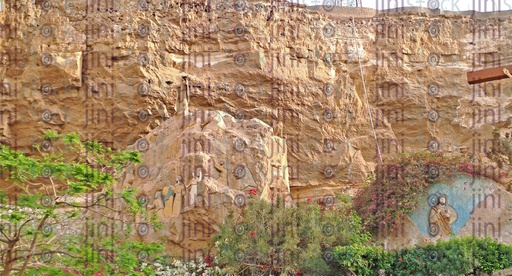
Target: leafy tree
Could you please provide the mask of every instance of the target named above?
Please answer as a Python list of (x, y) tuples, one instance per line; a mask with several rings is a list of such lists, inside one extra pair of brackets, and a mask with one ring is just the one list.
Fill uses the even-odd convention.
[(0, 174), (6, 178), (0, 189), (0, 270), (3, 275), (62, 275), (66, 274), (83, 275), (92, 275), (96, 273), (115, 275), (133, 274), (135, 267), (139, 265), (139, 254), (160, 254), (164, 251), (159, 245), (142, 243), (126, 239), (131, 233), (131, 223), (136, 216), (145, 216), (144, 205), (136, 199), (136, 190), (129, 188), (114, 193), (113, 186), (120, 177), (123, 169), (128, 165), (142, 163), (140, 153), (136, 151), (120, 150), (115, 151), (95, 141), (82, 141), (80, 135), (73, 133), (60, 135), (52, 131), (46, 131), (42, 137), (43, 143), (34, 146), (37, 154), (31, 156), (3, 145), (0, 148)]

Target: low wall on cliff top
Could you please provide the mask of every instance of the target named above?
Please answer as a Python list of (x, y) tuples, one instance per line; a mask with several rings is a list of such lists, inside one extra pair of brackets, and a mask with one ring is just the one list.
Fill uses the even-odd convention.
[(439, 15), (454, 16), (470, 16), (475, 19), (498, 18), (506, 18), (512, 16), (512, 10), (499, 9), (492, 11), (478, 11), (472, 10), (456, 11), (452, 11), (437, 9), (432, 9), (420, 7), (402, 7), (387, 9), (377, 9), (361, 7), (351, 7), (335, 6), (326, 4), (324, 5), (307, 6), (308, 10), (318, 11), (324, 13), (334, 19), (347, 19), (351, 17), (360, 18), (367, 18), (376, 17), (384, 15), (420, 15), (435, 16)]

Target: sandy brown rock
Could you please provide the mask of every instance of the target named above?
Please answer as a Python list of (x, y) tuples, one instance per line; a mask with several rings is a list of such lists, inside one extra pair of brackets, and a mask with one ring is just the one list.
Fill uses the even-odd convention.
[[(144, 164), (128, 168), (120, 187), (136, 187), (139, 191), (139, 197), (147, 198), (148, 209), (159, 214), (164, 227), (158, 233), (154, 232), (148, 239), (155, 240), (164, 236), (169, 242), (166, 246), (174, 252), (180, 252), (184, 247), (188, 250), (204, 248), (227, 215), (230, 208), (238, 213), (252, 196), (268, 201), (273, 201), (278, 196), (285, 197), (289, 192), (286, 143), (283, 139), (272, 135), (272, 128), (258, 119), (238, 120), (226, 113), (219, 111), (213, 111), (197, 119), (190, 115), (185, 118), (178, 116), (166, 121), (134, 145), (128, 148), (134, 150), (143, 150)], [(191, 232), (188, 227), (202, 228)]]
[[(492, 139), (492, 129), (500, 127), (503, 133), (510, 131), (510, 80), (497, 81), (486, 86), (467, 84), (465, 72), (510, 63), (510, 16), (506, 14), (439, 13), (426, 10), (380, 13), (370, 18), (368, 10), (358, 10), (355, 21), (355, 35), (346, 10), (327, 12), (320, 9), (314, 11), (298, 5), (271, 6), (268, 2), (247, 2), (242, 8), (213, 0), (210, 6), (196, 2), (160, 1), (20, 1), (6, 0), (6, 12), (0, 13), (1, 23), (7, 26), (0, 44), (2, 55), (0, 78), (4, 85), (0, 99), (0, 140), (26, 152), (33, 151), (31, 144), (40, 143), (39, 135), (48, 128), (61, 133), (75, 131), (90, 139), (100, 140), (117, 148), (125, 148), (151, 132), (147, 139), (153, 145), (157, 136), (178, 138), (185, 133), (196, 139), (207, 138), (204, 133), (209, 128), (183, 131), (178, 128), (165, 135), (157, 135), (156, 128), (169, 120), (176, 123), (180, 115), (173, 111), (178, 95), (184, 88), (182, 76), (187, 75), (190, 81), (189, 110), (197, 117), (208, 110), (220, 110), (235, 117), (214, 127), (227, 130), (243, 128), (238, 121), (251, 122), (255, 117), (268, 125), (263, 136), (286, 139), (286, 159), (268, 161), (261, 152), (252, 166), (265, 164), (268, 178), (270, 167), (286, 164), (290, 189), (294, 197), (321, 196), (340, 190), (355, 191), (378, 162), (377, 145), (383, 155), (405, 150), (414, 151), (427, 150), (432, 141), (437, 141), (436, 149), (455, 153), (464, 147), (477, 156), (483, 155), (485, 139)], [(169, 217), (176, 214), (171, 207), (153, 198), (156, 187), (164, 198), (164, 187), (176, 186), (176, 157), (181, 141), (166, 141), (174, 149), (151, 154), (149, 181), (139, 182), (131, 172), (123, 183), (137, 186), (151, 195), (154, 206), (163, 206), (162, 214)], [(186, 161), (217, 167), (211, 170), (232, 187), (231, 194), (246, 188), (231, 174), (235, 160), (223, 153), (218, 160), (202, 154), (186, 155)], [(248, 185), (267, 191), (263, 180), (247, 171)], [(193, 215), (208, 225), (217, 219), (207, 219), (205, 215)], [(181, 222), (164, 231), (179, 234)], [(259, 143), (254, 136), (245, 136), (246, 144)], [(51, 64), (43, 65), (45, 53), (52, 56)]]

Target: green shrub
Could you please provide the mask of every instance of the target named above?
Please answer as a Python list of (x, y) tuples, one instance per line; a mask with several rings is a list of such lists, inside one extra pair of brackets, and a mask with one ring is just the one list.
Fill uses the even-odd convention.
[(375, 246), (366, 246), (358, 244), (337, 247), (334, 252), (335, 259), (339, 262), (343, 269), (361, 276), (371, 275), (375, 275), (375, 273), (382, 269), (386, 270), (390, 269), (393, 262), (393, 256), (391, 253), (384, 251), (381, 247)]
[(275, 274), (279, 273), (285, 275), (336, 275), (340, 268), (333, 259), (332, 248), (337, 245), (368, 244), (370, 234), (362, 230), (362, 221), (351, 209), (351, 204), (347, 202), (326, 209), (310, 199), (306, 202), (298, 203), (295, 207), (285, 208), (282, 200), (273, 204), (255, 199), (250, 199), (240, 215), (232, 211), (227, 218), (225, 224), (221, 226), (219, 233), (214, 237), (215, 247), (220, 264), (227, 268), (227, 272), (239, 275)]
[(478, 263), (478, 270), (487, 273), (512, 267), (512, 246), (509, 246), (497, 243), (488, 237), (487, 239), (475, 240), (473, 247), (475, 249), (473, 253), (476, 263)]
[(334, 256), (337, 262), (346, 270), (359, 275), (377, 275), (380, 269), (384, 269), (387, 275), (467, 275), (477, 272), (490, 273), (512, 267), (512, 246), (500, 244), (490, 238), (483, 238), (466, 237), (462, 238), (454, 238), (448, 241), (441, 240), (437, 243), (420, 247), (408, 248), (392, 253), (375, 246), (365, 246), (355, 245), (334, 247)]

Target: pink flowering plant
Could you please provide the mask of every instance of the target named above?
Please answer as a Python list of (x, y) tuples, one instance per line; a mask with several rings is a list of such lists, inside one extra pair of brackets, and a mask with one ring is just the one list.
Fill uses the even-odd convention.
[(430, 186), (437, 182), (450, 177), (456, 172), (461, 173), (473, 174), (477, 172), (469, 162), (465, 162), (461, 156), (449, 157), (445, 156), (440, 152), (436, 153), (426, 152), (418, 152), (416, 153), (404, 153), (392, 156), (385, 159), (384, 164), (379, 164), (373, 176), (369, 180), (369, 184), (360, 191), (355, 200), (355, 207), (359, 214), (365, 222), (365, 226), (369, 230), (375, 233), (380, 229), (384, 228), (391, 233), (395, 232), (407, 214), (417, 208), (419, 201), (427, 197), (427, 191)]

